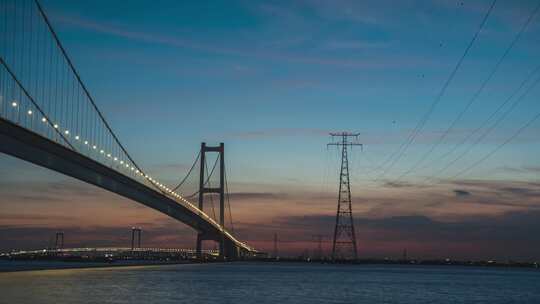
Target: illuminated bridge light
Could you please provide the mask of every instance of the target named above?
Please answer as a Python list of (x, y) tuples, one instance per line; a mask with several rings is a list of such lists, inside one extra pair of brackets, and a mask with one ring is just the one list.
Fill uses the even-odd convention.
[(84, 141), (84, 144), (87, 145), (88, 145), (88, 141)]
[(28, 112), (28, 115), (32, 115), (33, 114), (32, 110), (28, 110), (27, 114)]
[(124, 162), (125, 161), (120, 161), (120, 164), (123, 164)]
[(103, 154), (104, 152), (104, 150), (100, 150), (100, 153)]
[(40, 120), (45, 123), (47, 122), (47, 119), (44, 117)]
[(13, 101), (12, 103), (12, 107), (17, 107), (17, 105), (18, 105), (16, 101)]
[(94, 144), (92, 148), (94, 149), (97, 149), (97, 146), (95, 145)]
[(77, 135), (76, 137), (75, 135), (75, 139), (78, 140), (81, 138)]
[(107, 154), (107, 157), (110, 158), (111, 158), (111, 154)]
[(116, 157), (112, 158), (115, 160), (113, 161), (118, 161), (118, 158)]
[(58, 127), (58, 124), (54, 124), (54, 128), (57, 129), (58, 129), (59, 125)]
[(69, 130), (65, 130), (64, 132), (67, 136), (68, 135), (70, 134)]

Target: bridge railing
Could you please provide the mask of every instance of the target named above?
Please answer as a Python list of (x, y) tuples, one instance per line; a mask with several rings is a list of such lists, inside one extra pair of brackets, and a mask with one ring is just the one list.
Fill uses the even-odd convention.
[(0, 5), (0, 118), (7, 120), (94, 160), (164, 194), (189, 208), (215, 226), (245, 249), (252, 249), (237, 240), (220, 226), (216, 221), (183, 197), (143, 171), (135, 162), (121, 143), (101, 112), (84, 84), (65, 50), (39, 2), (32, 0), (1, 0)]

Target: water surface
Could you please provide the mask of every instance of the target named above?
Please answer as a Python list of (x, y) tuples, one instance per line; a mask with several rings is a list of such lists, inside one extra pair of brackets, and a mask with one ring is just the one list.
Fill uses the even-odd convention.
[(49, 270), (0, 273), (0, 303), (295, 303), (492, 303), (540, 303), (540, 271), (535, 269), (497, 268), (440, 266), (346, 265), (331, 265), (284, 263), (229, 263), (225, 264), (201, 264), (79, 269)]

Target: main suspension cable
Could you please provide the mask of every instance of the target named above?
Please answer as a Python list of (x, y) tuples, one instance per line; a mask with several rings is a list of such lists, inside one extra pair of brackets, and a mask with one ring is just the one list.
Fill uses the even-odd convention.
[(192, 171), (196, 165), (199, 160), (201, 153), (201, 151), (200, 150), (196, 158), (191, 167), (186, 175), (181, 181), (178, 185), (173, 188), (172, 189), (173, 192), (180, 188), (184, 183), (190, 175), (192, 172)]

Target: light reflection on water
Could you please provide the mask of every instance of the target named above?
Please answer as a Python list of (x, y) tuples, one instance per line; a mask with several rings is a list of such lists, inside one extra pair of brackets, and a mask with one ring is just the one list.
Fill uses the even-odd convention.
[(540, 271), (532, 269), (503, 269), (464, 267), (412, 266), (323, 265), (272, 263), (229, 263), (225, 264), (202, 264), (59, 270), (31, 271), (11, 273), (0, 273), (0, 303), (294, 303), (492, 303), (540, 303)]

